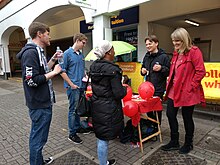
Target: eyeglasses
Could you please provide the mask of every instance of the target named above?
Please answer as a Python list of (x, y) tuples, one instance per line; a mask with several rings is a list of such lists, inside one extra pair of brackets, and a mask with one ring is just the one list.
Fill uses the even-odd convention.
[(84, 45), (87, 43), (85, 41), (81, 41), (83, 44)]

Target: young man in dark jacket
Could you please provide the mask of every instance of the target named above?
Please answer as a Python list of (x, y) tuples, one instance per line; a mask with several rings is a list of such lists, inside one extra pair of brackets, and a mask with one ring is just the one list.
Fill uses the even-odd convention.
[(56, 52), (48, 63), (47, 63), (43, 48), (50, 45), (49, 27), (47, 25), (37, 22), (33, 22), (29, 27), (29, 32), (32, 42), (25, 45), (22, 49), (17, 55), (17, 58), (21, 60), (22, 74), (23, 84), (26, 102), (26, 104), (29, 109), (29, 114), (32, 122), (30, 136), (29, 140), (30, 160), (30, 165), (38, 165), (49, 164), (53, 161), (52, 157), (44, 160), (43, 161), (42, 150), (47, 141), (48, 137), (49, 129), (52, 117), (52, 106), (55, 101), (55, 96), (53, 91), (51, 78), (60, 73), (61, 67), (57, 64), (55, 66), (53, 71), (49, 71), (55, 63), (57, 59), (57, 54)]
[[(142, 64), (141, 70), (141, 74), (142, 76), (146, 76), (146, 81), (147, 81), (151, 82), (154, 86), (155, 89), (154, 96), (159, 96), (162, 100), (166, 87), (167, 76), (169, 75), (170, 62), (169, 58), (162, 49), (159, 48), (159, 42), (156, 36), (155, 35), (151, 35), (147, 37), (146, 36), (145, 41), (147, 51), (146, 55), (144, 57)], [(149, 111), (148, 116), (153, 118), (156, 119), (154, 112), (150, 112)], [(159, 113), (158, 111), (158, 115), (160, 123), (161, 123), (162, 115), (162, 111), (160, 111)]]
[(109, 141), (114, 139), (122, 132), (124, 122), (123, 117), (122, 104), (121, 100), (126, 94), (126, 88), (122, 86), (121, 79), (122, 81), (122, 71), (119, 66), (113, 63), (115, 51), (112, 45), (108, 40), (103, 40), (98, 46), (95, 50), (95, 53), (99, 60), (94, 61), (92, 65), (90, 66), (90, 70), (92, 89), (93, 94), (91, 99), (92, 101), (92, 116), (93, 126), (95, 134), (98, 139), (97, 142), (97, 146), (98, 158), (100, 162), (100, 165), (112, 165), (116, 163), (115, 159), (108, 160), (108, 147)]

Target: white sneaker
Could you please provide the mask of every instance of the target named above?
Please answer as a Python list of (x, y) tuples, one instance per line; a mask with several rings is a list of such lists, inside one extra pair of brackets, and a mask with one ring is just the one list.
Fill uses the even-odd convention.
[(109, 160), (107, 161), (107, 165), (115, 165), (116, 164), (116, 160), (114, 159)]
[(48, 157), (50, 158), (45, 159), (43, 163), (44, 165), (48, 165), (52, 163), (53, 161), (53, 157)]

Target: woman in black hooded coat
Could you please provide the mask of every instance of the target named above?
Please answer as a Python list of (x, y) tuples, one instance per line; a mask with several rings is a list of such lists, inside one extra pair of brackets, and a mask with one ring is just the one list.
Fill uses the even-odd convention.
[(101, 165), (111, 164), (115, 164), (116, 161), (114, 159), (110, 160), (107, 159), (108, 155), (108, 145), (109, 141), (114, 139), (122, 132), (124, 122), (121, 99), (126, 95), (126, 88), (122, 86), (121, 79), (122, 81), (122, 71), (119, 66), (113, 63), (115, 51), (112, 45), (109, 41), (103, 40), (99, 45), (94, 52), (98, 58), (98, 60), (94, 61), (90, 68), (91, 81), (92, 89), (93, 94), (91, 99), (92, 101), (92, 116), (94, 131), (97, 138), (98, 138), (97, 143), (97, 147), (98, 157)]

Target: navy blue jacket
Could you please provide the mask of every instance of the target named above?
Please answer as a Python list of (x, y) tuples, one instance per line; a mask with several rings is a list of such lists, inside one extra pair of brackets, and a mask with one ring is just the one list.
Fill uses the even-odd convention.
[(51, 105), (51, 101), (49, 88), (48, 83), (44, 74), (45, 74), (45, 70), (43, 65), (42, 64), (42, 59), (39, 52), (38, 53), (37, 47), (38, 46), (33, 43), (27, 43), (17, 55), (17, 58), (21, 60), (22, 75), (24, 91), (26, 100), (26, 104), (29, 109), (34, 109), (47, 108)]

